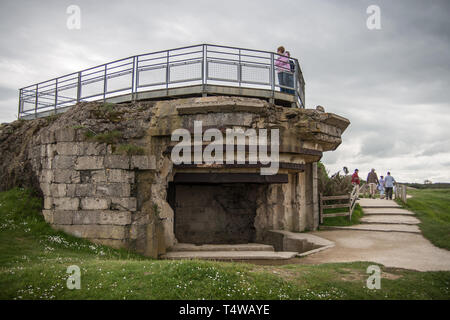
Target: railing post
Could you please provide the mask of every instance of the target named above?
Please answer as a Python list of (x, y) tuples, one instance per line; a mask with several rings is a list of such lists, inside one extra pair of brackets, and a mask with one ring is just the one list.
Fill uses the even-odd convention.
[(103, 102), (104, 104), (106, 100), (107, 84), (107, 64), (105, 64), (104, 73), (104, 79), (103, 96)]
[[(299, 83), (298, 74), (298, 64), (296, 60), (295, 64), (294, 77), (294, 88), (295, 100), (298, 107), (299, 94), (298, 96), (298, 81)], [(302, 104), (301, 99), (300, 100), (300, 104)]]
[(35, 95), (35, 116), (37, 119), (37, 115), (38, 101), (38, 84), (36, 84)]
[(57, 111), (58, 97), (58, 78), (56, 78), (55, 83), (55, 115), (57, 112), (56, 109)]
[(275, 54), (271, 53), (271, 82), (270, 80), (271, 84), (272, 96), (274, 99), (275, 87), (275, 70), (274, 59), (274, 55)]
[(23, 89), (19, 89), (19, 98), (18, 113), (18, 119), (22, 118), (20, 116), (22, 108), (23, 110), (22, 103)]
[(134, 93), (135, 91), (135, 86), (136, 64), (136, 56), (133, 57), (132, 74), (132, 85), (131, 87), (132, 101), (135, 101), (135, 97)]
[(241, 55), (241, 49), (238, 50), (239, 54), (239, 63), (237, 71), (238, 74), (237, 75), (238, 79), (239, 87), (241, 87), (242, 77), (242, 72)]
[(78, 72), (77, 90), (77, 103), (79, 103), (81, 98), (81, 72)]
[(203, 44), (202, 56), (203, 54), (202, 59), (203, 63), (202, 64), (202, 97), (206, 97), (207, 95), (207, 88), (208, 70), (207, 51), (207, 45)]
[(170, 56), (170, 52), (168, 49), (167, 54), (166, 71), (166, 84), (167, 96), (168, 94), (168, 90), (170, 78), (169, 63)]

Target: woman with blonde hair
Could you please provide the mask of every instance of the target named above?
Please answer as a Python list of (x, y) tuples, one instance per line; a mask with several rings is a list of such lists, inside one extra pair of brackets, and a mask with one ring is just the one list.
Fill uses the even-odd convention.
[(277, 52), (279, 56), (276, 60), (275, 63), (277, 73), (281, 92), (289, 92), (287, 88), (284, 87), (288, 85), (290, 67), (289, 58), (283, 46), (279, 46), (281, 47), (278, 47)]

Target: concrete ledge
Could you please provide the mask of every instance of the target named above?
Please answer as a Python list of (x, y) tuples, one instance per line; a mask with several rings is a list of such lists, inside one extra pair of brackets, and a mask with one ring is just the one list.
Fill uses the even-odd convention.
[(269, 245), (253, 243), (243, 244), (211, 244), (199, 245), (184, 243), (178, 243), (170, 249), (171, 252), (202, 251), (272, 251), (273, 253), (274, 249), (273, 246)]
[(395, 224), (359, 224), (361, 225), (349, 226), (321, 226), (320, 229), (323, 230), (346, 230), (367, 231), (391, 232), (397, 232), (412, 233), (421, 234), (420, 230), (417, 225)]
[(328, 240), (311, 234), (305, 233), (298, 233), (282, 230), (270, 230), (269, 232), (274, 238), (277, 243), (274, 244), (276, 250), (291, 251), (297, 251), (297, 257), (300, 257), (319, 252), (324, 250), (335, 246), (334, 242)]
[(160, 256), (164, 259), (171, 259), (175, 260), (182, 259), (191, 259), (214, 260), (223, 260), (227, 261), (242, 260), (282, 260), (294, 258), (297, 254), (297, 252), (284, 252), (262, 251), (185, 251), (181, 252), (170, 252)]

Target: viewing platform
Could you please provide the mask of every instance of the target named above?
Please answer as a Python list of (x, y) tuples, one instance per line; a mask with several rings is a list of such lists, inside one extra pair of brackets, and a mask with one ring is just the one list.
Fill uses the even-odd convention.
[(284, 71), (294, 80), (287, 84), (280, 84), (277, 77), (278, 67), (274, 64), (280, 56), (276, 53), (265, 51), (207, 44), (191, 46), (138, 55), (114, 61), (25, 87), (19, 90), (19, 101), (18, 118), (23, 119), (32, 119), (64, 112), (78, 102), (100, 101), (114, 103), (144, 100), (156, 100), (197, 96), (237, 96), (261, 98), (282, 106), (305, 108), (305, 81), (297, 58), (289, 58), (292, 68)]

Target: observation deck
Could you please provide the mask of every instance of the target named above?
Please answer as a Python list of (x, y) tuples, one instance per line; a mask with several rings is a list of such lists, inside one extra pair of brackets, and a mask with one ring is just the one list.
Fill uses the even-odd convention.
[(287, 83), (280, 83), (276, 74), (281, 70), (274, 64), (280, 56), (273, 52), (207, 44), (191, 46), (137, 55), (107, 63), (38, 83), (19, 89), (19, 100), (18, 117), (22, 119), (33, 119), (63, 112), (78, 102), (100, 101), (114, 103), (142, 100), (157, 100), (196, 96), (223, 95), (262, 98), (279, 105), (305, 108), (305, 81), (297, 58), (290, 57), (291, 69), (283, 70), (292, 80)]

